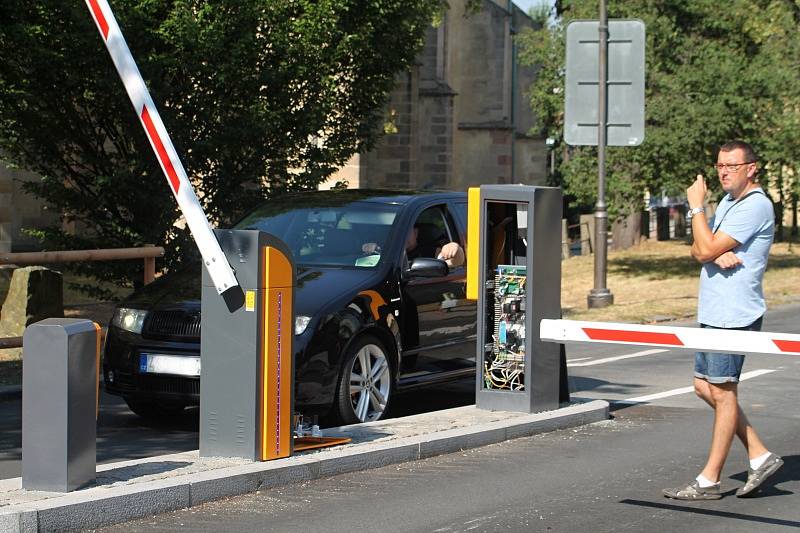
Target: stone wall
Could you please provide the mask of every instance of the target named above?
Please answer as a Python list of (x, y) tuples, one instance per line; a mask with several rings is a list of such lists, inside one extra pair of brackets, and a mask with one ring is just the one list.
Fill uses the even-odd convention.
[(419, 188), (428, 188), (445, 189), (453, 187), (452, 179), (453, 123), (453, 112), (454, 96), (447, 86), (420, 92), (419, 105), (418, 139), (419, 145), (418, 154), (419, 168), (415, 186)]
[(21, 251), (30, 251), (38, 249), (38, 241), (24, 234), (22, 229), (29, 228), (39, 228), (52, 224), (58, 223), (58, 216), (45, 210), (44, 205), (42, 201), (24, 192), (22, 188), (22, 182), (37, 179), (35, 174), (9, 168), (0, 161), (0, 252)]
[[(515, 63), (516, 54), (511, 33), (533, 25), (531, 19), (516, 7), (509, 14), (506, 2), (485, 1), (481, 11), (465, 17), (465, 0), (452, 0), (441, 25), (429, 28), (416, 66), (399, 77), (385, 110), (386, 133), (371, 151), (352, 159), (322, 187), (347, 179), (350, 187), (430, 188), (460, 190), (482, 183), (508, 183), (545, 184), (547, 152), (543, 139), (528, 136), (534, 117), (524, 93), (535, 79), (535, 70)], [(357, 185), (352, 177), (357, 174), (359, 178)]]
[(11, 337), (22, 336), (26, 326), (46, 318), (57, 317), (63, 317), (63, 282), (61, 273), (39, 266), (31, 266), (14, 270), (9, 287), (0, 312), (0, 337)]

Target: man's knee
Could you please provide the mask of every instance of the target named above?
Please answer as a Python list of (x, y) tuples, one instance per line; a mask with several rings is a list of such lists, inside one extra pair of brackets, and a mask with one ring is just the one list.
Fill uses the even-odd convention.
[(708, 382), (702, 379), (698, 378), (694, 378), (694, 389), (697, 396), (705, 401), (709, 403), (713, 402), (709, 388)]
[(723, 383), (708, 383), (708, 391), (712, 401), (716, 404), (723, 403), (731, 403), (735, 405), (737, 402), (737, 388), (738, 384), (733, 382), (727, 382)]

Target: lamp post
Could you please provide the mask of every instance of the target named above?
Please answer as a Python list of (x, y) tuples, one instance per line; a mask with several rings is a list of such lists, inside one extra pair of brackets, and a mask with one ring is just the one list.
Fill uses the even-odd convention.
[(549, 158), (549, 170), (548, 174), (551, 178), (555, 173), (555, 157), (554, 153), (556, 140), (551, 137), (547, 137), (545, 141), (547, 148), (548, 146)]

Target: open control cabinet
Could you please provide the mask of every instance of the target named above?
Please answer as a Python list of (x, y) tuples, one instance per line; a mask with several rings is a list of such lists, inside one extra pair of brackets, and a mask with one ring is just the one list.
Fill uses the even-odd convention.
[(539, 341), (539, 323), (542, 318), (560, 318), (561, 216), (561, 191), (557, 188), (516, 185), (485, 185), (480, 188), (480, 209), (471, 211), (479, 216), (469, 222), (479, 224), (480, 246), (476, 265), (478, 273), (478, 359), (476, 393), (476, 406), (483, 409), (534, 412), (557, 408), (559, 404), (559, 345)]

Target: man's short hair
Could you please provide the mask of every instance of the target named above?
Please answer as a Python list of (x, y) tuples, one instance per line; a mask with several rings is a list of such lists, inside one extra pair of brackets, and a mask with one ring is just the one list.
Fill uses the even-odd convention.
[(722, 145), (719, 149), (720, 152), (730, 152), (737, 149), (742, 150), (746, 162), (758, 162), (758, 157), (753, 148), (749, 143), (739, 140), (733, 140)]

